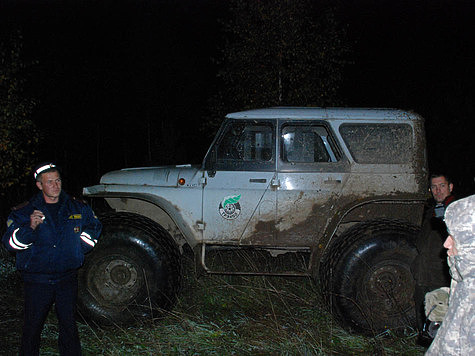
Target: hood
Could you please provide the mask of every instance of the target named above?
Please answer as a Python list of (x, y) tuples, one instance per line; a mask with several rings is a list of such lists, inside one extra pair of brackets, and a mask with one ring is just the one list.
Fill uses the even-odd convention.
[(447, 207), (444, 218), (449, 234), (453, 237), (457, 251), (457, 255), (449, 259), (449, 264), (456, 268), (456, 271), (462, 279), (471, 278), (475, 278), (475, 195), (453, 202)]
[(199, 166), (185, 165), (178, 165), (176, 166), (153, 167), (135, 168), (130, 168), (109, 172), (103, 175), (100, 180), (101, 184), (131, 185), (150, 186), (158, 186), (177, 187), (179, 178), (184, 178), (186, 182), (190, 182), (197, 178), (197, 174), (199, 171)]

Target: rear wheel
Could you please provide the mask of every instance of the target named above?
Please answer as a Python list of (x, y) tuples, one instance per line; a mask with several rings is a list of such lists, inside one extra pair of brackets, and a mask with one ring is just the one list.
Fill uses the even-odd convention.
[(144, 317), (153, 317), (159, 315), (163, 309), (169, 309), (175, 304), (181, 283), (181, 257), (177, 246), (168, 233), (156, 223), (149, 219), (136, 214), (124, 213), (114, 213), (105, 215), (100, 218), (103, 225), (102, 235), (96, 247), (87, 257), (84, 265), (79, 274), (79, 295), (78, 302), (79, 310), (84, 318), (100, 324), (129, 324)]
[(413, 300), (414, 282), (410, 268), (412, 262), (417, 253), (413, 242), (418, 231), (415, 227), (400, 222), (387, 220), (359, 224), (350, 229), (334, 243), (326, 257), (322, 261), (320, 272), (325, 296), (335, 316), (346, 326), (355, 331), (366, 333), (378, 333), (386, 329), (399, 330), (409, 327), (414, 327), (415, 323), (414, 304)]

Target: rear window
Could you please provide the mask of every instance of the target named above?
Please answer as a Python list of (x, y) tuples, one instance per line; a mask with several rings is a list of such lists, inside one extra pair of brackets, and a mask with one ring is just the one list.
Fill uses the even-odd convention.
[(363, 164), (402, 164), (410, 162), (413, 152), (413, 137), (411, 125), (405, 124), (342, 124), (339, 130), (355, 162)]

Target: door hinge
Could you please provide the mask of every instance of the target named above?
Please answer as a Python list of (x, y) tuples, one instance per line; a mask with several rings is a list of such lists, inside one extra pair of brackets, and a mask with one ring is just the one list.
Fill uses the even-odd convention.
[(270, 185), (273, 187), (280, 187), (280, 179), (278, 178), (273, 178), (271, 181)]

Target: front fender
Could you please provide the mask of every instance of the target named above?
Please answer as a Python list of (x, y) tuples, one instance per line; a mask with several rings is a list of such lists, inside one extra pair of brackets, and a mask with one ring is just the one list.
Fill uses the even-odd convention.
[[(144, 190), (142, 191), (126, 192), (126, 186), (98, 185), (84, 188), (82, 193), (88, 198), (104, 198), (113, 210), (131, 212), (146, 216), (160, 224), (175, 237), (177, 234), (172, 227), (175, 226), (186, 241), (192, 248), (198, 244), (202, 239), (202, 232), (197, 225), (197, 221), (201, 218), (199, 215), (194, 217), (192, 212), (188, 212), (188, 215), (170, 200), (147, 191), (151, 187), (142, 187), (146, 189), (137, 189), (138, 187), (134, 187), (135, 190)], [(173, 195), (176, 197), (179, 190), (175, 188)], [(186, 199), (190, 198), (189, 191)], [(177, 241), (180, 246), (184, 244)], [(196, 205), (201, 207), (201, 203)], [(199, 196), (201, 199), (201, 192)], [(173, 226), (170, 226), (171, 222)]]

